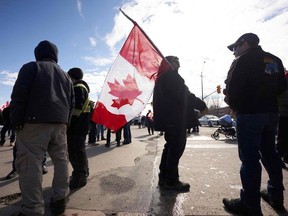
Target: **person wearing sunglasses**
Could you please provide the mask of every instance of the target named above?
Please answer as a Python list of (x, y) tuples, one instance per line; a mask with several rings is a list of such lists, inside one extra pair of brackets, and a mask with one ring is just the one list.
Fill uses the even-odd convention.
[[(236, 40), (236, 42), (228, 46), (228, 49), (233, 52), (236, 58), (231, 65), (226, 81), (226, 88), (224, 92), (226, 96), (225, 100), (237, 118), (237, 126), (236, 124), (239, 156), (241, 163), (240, 174), (242, 185), (240, 192), (240, 198), (232, 199), (224, 198), (223, 203), (226, 209), (231, 212), (238, 214), (249, 215), (262, 215), (261, 204), (261, 197), (276, 210), (284, 210), (284, 202), (283, 191), (284, 191), (282, 170), (279, 155), (276, 149), (275, 140), (275, 136), (278, 123), (278, 112), (277, 97), (287, 88), (284, 73), (284, 68), (281, 60), (273, 54), (264, 51), (259, 44), (259, 37), (253, 33), (246, 33)], [(260, 191), (262, 167), (260, 161), (268, 173), (269, 179), (267, 183), (267, 188)]]

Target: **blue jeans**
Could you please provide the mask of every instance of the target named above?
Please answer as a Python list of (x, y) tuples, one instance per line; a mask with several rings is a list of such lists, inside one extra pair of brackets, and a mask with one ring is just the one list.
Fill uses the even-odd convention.
[[(96, 135), (98, 140), (100, 139), (104, 139), (104, 126), (100, 124), (97, 124), (96, 127), (97, 127), (96, 131)], [(101, 135), (101, 137), (98, 136)]]
[(260, 163), (260, 159), (269, 176), (269, 179), (267, 185), (267, 189), (273, 200), (276, 201), (283, 202), (283, 192), (284, 188), (283, 183), (283, 177), (282, 170), (278, 153), (276, 150), (275, 140), (276, 130), (278, 122), (278, 114), (274, 113), (264, 113), (260, 114), (237, 114), (237, 133), (239, 157), (242, 163), (240, 171), (242, 186), (240, 197), (242, 202), (248, 206), (256, 208), (260, 208), (260, 198), (261, 174), (262, 168)]

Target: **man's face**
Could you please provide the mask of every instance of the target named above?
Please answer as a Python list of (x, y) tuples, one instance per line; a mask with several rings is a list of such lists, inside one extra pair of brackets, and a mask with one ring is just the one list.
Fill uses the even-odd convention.
[(176, 60), (174, 60), (171, 64), (175, 71), (176, 70), (177, 70), (177, 72), (180, 66), (180, 63), (178, 59)]
[(245, 41), (243, 42), (241, 42), (241, 43), (234, 46), (233, 49), (233, 53), (236, 58), (242, 54), (246, 51), (248, 47), (248, 43)]

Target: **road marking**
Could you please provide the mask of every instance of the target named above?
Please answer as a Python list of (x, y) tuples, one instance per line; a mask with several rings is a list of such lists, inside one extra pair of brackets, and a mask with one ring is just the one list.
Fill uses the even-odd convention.
[(210, 149), (215, 148), (213, 149), (226, 148), (237, 148), (237, 145), (225, 144), (220, 143), (222, 144), (188, 144), (187, 143), (186, 148), (199, 148), (197, 149), (203, 148), (201, 149), (205, 148), (204, 149), (208, 148)]
[[(237, 148), (237, 142), (235, 141), (230, 140), (224, 137), (221, 138), (221, 136), (217, 141), (211, 137), (207, 136), (189, 136), (191, 137), (187, 137), (187, 143), (186, 148), (198, 148), (198, 149), (202, 148), (206, 149), (204, 148)], [(192, 142), (195, 141), (209, 141), (209, 143), (198, 142), (194, 143)], [(229, 143), (225, 143), (225, 141), (232, 141)], [(215, 141), (216, 142), (211, 142), (211, 141)]]
[(201, 141), (202, 140), (215, 140), (211, 137), (207, 136), (189, 136), (188, 138), (187, 136), (187, 141), (191, 140), (195, 140), (193, 141), (197, 140)]
[[(214, 139), (210, 136), (189, 136), (188, 138), (187, 136), (187, 141), (191, 140), (196, 141), (214, 140), (216, 139)], [(219, 139), (220, 141), (223, 140), (221, 141), (230, 140), (224, 136), (221, 137), (220, 135)], [(233, 140), (231, 139), (230, 139), (231, 141)]]

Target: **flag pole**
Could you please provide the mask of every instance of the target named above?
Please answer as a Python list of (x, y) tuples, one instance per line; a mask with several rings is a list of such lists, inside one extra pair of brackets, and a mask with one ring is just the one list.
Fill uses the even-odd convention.
[(164, 60), (165, 58), (164, 56), (161, 52), (152, 41), (149, 37), (144, 31), (137, 23), (136, 21), (135, 21), (131, 18), (120, 8), (119, 9), (126, 18), (130, 20), (133, 24), (137, 26), (144, 35), (153, 46), (156, 50), (161, 56)]
[(120, 8), (119, 9), (126, 18), (130, 20), (133, 24), (138, 26), (139, 27), (137, 23), (131, 18)]

